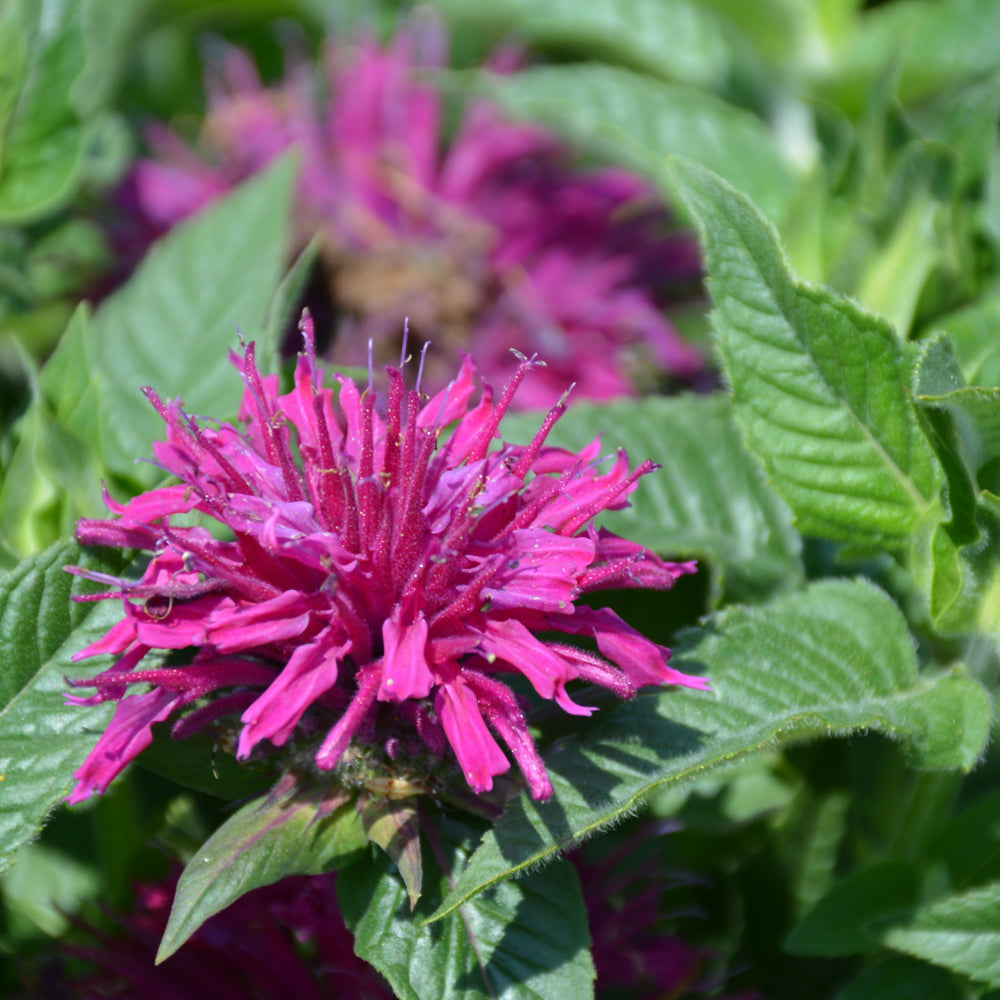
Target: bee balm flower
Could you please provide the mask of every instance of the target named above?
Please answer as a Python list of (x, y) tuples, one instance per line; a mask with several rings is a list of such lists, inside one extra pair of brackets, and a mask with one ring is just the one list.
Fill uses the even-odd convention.
[[(643, 637), (610, 610), (576, 604), (582, 594), (605, 587), (669, 587), (695, 563), (669, 564), (639, 545), (592, 526), (594, 515), (624, 506), (639, 478), (657, 467), (648, 460), (631, 472), (624, 452), (604, 471), (598, 441), (578, 453), (545, 445), (546, 436), (565, 410), (564, 400), (552, 409), (529, 445), (495, 444), (501, 420), (535, 361), (524, 358), (497, 401), (486, 384), (474, 406), (474, 365), (466, 356), (454, 381), (428, 400), (405, 386), (402, 371), (388, 367), (388, 393), (381, 412), (374, 393), (339, 375), (339, 395), (321, 385), (310, 319), (303, 320), (306, 349), (298, 360), (293, 391), (279, 396), (276, 376), (261, 377), (252, 344), (232, 358), (247, 385), (238, 426), (212, 427), (145, 390), (167, 425), (167, 439), (154, 445), (155, 460), (182, 482), (153, 490), (123, 505), (106, 498), (114, 519), (81, 521), (76, 534), (81, 543), (147, 549), (153, 556), (138, 583), (96, 576), (115, 588), (97, 598), (121, 598), (125, 616), (104, 638), (76, 655), (77, 659), (108, 652), (119, 658), (111, 669), (75, 684), (98, 688), (82, 705), (119, 699), (114, 719), (81, 769), (71, 803), (103, 789), (152, 739), (152, 726), (198, 701), (173, 727), (178, 736), (232, 713), (242, 713), (237, 756), (246, 759), (261, 744), (316, 739), (311, 755), (319, 769), (334, 769), (352, 743), (381, 750), (389, 760), (438, 761), (453, 755), (472, 790), (483, 792), (516, 760), (535, 798), (548, 797), (553, 789), (527, 727), (521, 701), (501, 679), (509, 673), (525, 677), (537, 695), (578, 716), (593, 710), (575, 702), (567, 686), (575, 679), (602, 685), (623, 698), (650, 684), (707, 685), (668, 666), (669, 650)], [(537, 636), (559, 632), (595, 640), (599, 654)], [(229, 530), (226, 539), (179, 516), (195, 511)], [(142, 666), (153, 650), (174, 651), (170, 666)], [(133, 685), (150, 685), (144, 694), (126, 693)]]
[(486, 101), (472, 101), (451, 141), (444, 143), (444, 102), (425, 76), (446, 66), (446, 37), (434, 19), (414, 19), (384, 48), (371, 37), (332, 41), (327, 48), (325, 75), (304, 64), (277, 86), (265, 88), (247, 56), (231, 49), (209, 84), (209, 106), (196, 151), (163, 126), (148, 133), (154, 156), (137, 164), (120, 195), (122, 202), (138, 245), (201, 208), (294, 147), (302, 153), (296, 212), (299, 246), (321, 233), (325, 292), (339, 321), (331, 356), (336, 364), (363, 365), (369, 336), (380, 359), (398, 357), (401, 320), (408, 314), (418, 337), (434, 336), (437, 350), (424, 374), (424, 385), (434, 391), (450, 379), (460, 348), (472, 353), (486, 378), (499, 384), (513, 372), (509, 347), (527, 347), (545, 357), (548, 367), (526, 386), (514, 406), (541, 406), (572, 381), (580, 398), (608, 399), (647, 390), (659, 374), (691, 379), (703, 371), (703, 357), (681, 338), (661, 310), (698, 288), (698, 249), (692, 237), (677, 231), (651, 185), (620, 168), (584, 171), (572, 166), (565, 144), (540, 126), (506, 122)]

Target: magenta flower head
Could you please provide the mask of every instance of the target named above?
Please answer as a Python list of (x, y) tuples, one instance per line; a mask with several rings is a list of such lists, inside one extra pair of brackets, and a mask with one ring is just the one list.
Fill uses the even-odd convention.
[[(624, 451), (605, 466), (598, 440), (579, 453), (546, 446), (546, 436), (565, 410), (565, 399), (551, 409), (529, 445), (495, 444), (502, 418), (536, 361), (524, 358), (497, 401), (486, 384), (474, 406), (474, 365), (466, 356), (454, 381), (429, 399), (405, 386), (402, 371), (388, 367), (387, 396), (380, 410), (374, 393), (339, 375), (339, 395), (322, 386), (309, 316), (292, 392), (279, 396), (277, 377), (259, 375), (253, 343), (232, 359), (247, 384), (238, 426), (210, 426), (145, 390), (167, 425), (167, 439), (154, 445), (155, 458), (181, 482), (149, 491), (123, 505), (106, 498), (114, 519), (80, 521), (76, 536), (82, 543), (145, 549), (153, 555), (138, 583), (84, 573), (115, 588), (89, 599), (120, 598), (124, 619), (75, 659), (109, 653), (119, 657), (110, 670), (74, 684), (98, 689), (80, 704), (120, 701), (110, 725), (81, 769), (70, 802), (77, 802), (106, 786), (152, 739), (152, 725), (182, 712), (172, 730), (179, 737), (226, 715), (241, 713), (237, 755), (245, 760), (265, 741), (279, 748), (292, 740), (299, 760), (306, 745), (317, 768), (325, 770), (379, 757), (391, 773), (432, 774), (454, 760), (474, 792), (487, 792), (515, 758), (535, 798), (551, 796), (552, 786), (528, 729), (522, 701), (501, 678), (521, 674), (538, 696), (577, 716), (591, 714), (568, 690), (574, 680), (599, 684), (625, 699), (645, 684), (707, 685), (668, 666), (669, 651), (630, 628), (614, 611), (575, 604), (580, 595), (605, 587), (668, 588), (695, 563), (666, 563), (651, 551), (592, 525), (595, 514), (624, 506), (638, 479), (657, 467), (647, 460), (631, 472)], [(539, 637), (540, 632), (595, 640), (598, 652)], [(222, 532), (190, 524), (192, 511), (219, 523)], [(169, 651), (170, 665), (144, 665), (152, 651)]]
[[(486, 101), (472, 101), (448, 145), (443, 138), (443, 102), (426, 75), (447, 65), (447, 39), (436, 19), (412, 19), (386, 49), (367, 36), (328, 44), (324, 77), (317, 87), (314, 67), (300, 64), (280, 86), (265, 88), (246, 55), (231, 49), (209, 86), (209, 108), (196, 151), (162, 125), (148, 133), (154, 157), (138, 163), (121, 195), (129, 218), (144, 220), (143, 241), (192, 214), (293, 147), (303, 155), (296, 210), (300, 246), (322, 233), (325, 294), (339, 320), (331, 357), (337, 364), (364, 365), (368, 338), (374, 338), (377, 359), (397, 358), (403, 317), (409, 316), (414, 337), (434, 336), (436, 351), (423, 377), (431, 392), (448, 382), (462, 348), (474, 356), (484, 377), (498, 385), (512, 373), (510, 347), (539, 352), (549, 366), (520, 392), (514, 406), (542, 406), (573, 381), (577, 396), (604, 399), (633, 394), (654, 385), (659, 374), (691, 379), (703, 369), (702, 355), (678, 335), (662, 310), (698, 289), (699, 255), (693, 238), (677, 230), (651, 185), (621, 169), (582, 170), (574, 166), (565, 146), (541, 126), (508, 123)], [(506, 72), (517, 63), (507, 51), (494, 58), (494, 68)]]

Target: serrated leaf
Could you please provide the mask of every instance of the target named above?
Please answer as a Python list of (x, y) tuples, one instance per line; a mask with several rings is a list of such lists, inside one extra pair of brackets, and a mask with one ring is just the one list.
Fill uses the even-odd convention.
[(442, 925), (427, 926), (422, 923), (448, 888), (448, 877), (438, 864), (459, 865), (467, 850), (459, 838), (457, 824), (438, 817), (433, 837), (438, 841), (437, 862), (428, 863), (427, 893), (411, 915), (407, 891), (388, 858), (380, 855), (369, 864), (356, 865), (338, 876), (338, 896), (346, 923), (356, 936), (355, 951), (384, 975), (402, 1000), (486, 1000), (538, 1000), (543, 997), (563, 997), (584, 1000), (593, 996), (593, 966), (590, 956), (586, 911), (578, 877), (570, 862), (561, 859), (546, 869), (496, 887), (454, 912)]
[(904, 741), (916, 767), (931, 769), (972, 768), (988, 738), (992, 713), (989, 697), (979, 683), (960, 675), (921, 677), (917, 671), (913, 641), (901, 612), (883, 592), (865, 582), (827, 581), (761, 608), (734, 608), (720, 615), (713, 626), (672, 661), (686, 673), (708, 675), (714, 690), (709, 694), (680, 689), (645, 693), (609, 714), (604, 721), (558, 742), (544, 756), (556, 795), (542, 804), (520, 794), (485, 838), (434, 918), (441, 918), (486, 888), (541, 861), (629, 811), (649, 793), (787, 742), (872, 729)]
[(874, 547), (904, 548), (939, 492), (940, 470), (917, 422), (908, 394), (901, 347), (887, 323), (833, 292), (797, 282), (788, 271), (775, 231), (745, 197), (696, 163), (678, 161), (674, 164), (679, 186), (703, 236), (719, 349), (750, 449), (762, 459), (773, 486), (793, 510), (803, 533)]
[(97, 553), (63, 542), (0, 576), (0, 646), (4, 651), (3, 669), (0, 673), (0, 872), (11, 866), (17, 848), (35, 838), (53, 806), (71, 790), (73, 774), (92, 749), (109, 718), (113, 705), (86, 707), (64, 704), (65, 674), (79, 674), (82, 669), (71, 662), (72, 654), (102, 637), (121, 614), (113, 602), (74, 603), (70, 596), (93, 587), (63, 571), (64, 564), (77, 564), (96, 571), (120, 573), (123, 567), (121, 553)]
[(911, 917), (884, 932), (881, 939), (887, 947), (906, 953), (995, 987), (1000, 987), (1000, 882), (993, 883), (942, 899), (917, 909)]
[[(801, 542), (785, 503), (768, 487), (762, 469), (744, 446), (727, 396), (664, 398), (651, 397), (619, 403), (574, 405), (548, 438), (554, 444), (579, 450), (600, 433), (608, 454), (624, 446), (634, 464), (651, 458), (664, 468), (644, 478), (630, 498), (631, 507), (605, 515), (600, 522), (620, 534), (671, 557), (707, 559), (713, 570), (712, 584), (716, 603), (725, 595), (732, 600), (756, 600), (773, 589), (796, 583), (802, 579)], [(537, 415), (511, 415), (504, 420), (504, 438), (513, 441), (529, 441), (539, 425)]]
[(603, 153), (651, 177), (673, 191), (673, 180), (666, 168), (665, 156), (677, 153), (708, 166), (751, 195), (771, 219), (781, 219), (794, 188), (795, 175), (779, 151), (769, 130), (757, 116), (697, 89), (663, 83), (624, 69), (595, 64), (537, 67), (494, 80), (488, 90), (513, 116), (541, 120), (586, 146), (598, 146)]
[(180, 877), (168, 923), (156, 958), (158, 964), (174, 953), (206, 920), (252, 890), (292, 875), (315, 875), (331, 871), (357, 860), (367, 841), (354, 803), (341, 793), (338, 798), (326, 800), (322, 789), (301, 790), (289, 774), (269, 793), (248, 803), (232, 816), (200, 847)]
[(99, 456), (108, 472), (150, 487), (161, 475), (155, 467), (134, 464), (150, 454), (152, 441), (163, 437), (163, 422), (139, 391), (151, 384), (163, 399), (182, 395), (190, 411), (222, 418), (236, 412), (243, 386), (227, 357), (236, 342), (235, 323), (249, 340), (261, 336), (268, 308), (281, 280), (290, 224), (289, 213), (295, 162), (287, 157), (199, 215), (179, 225), (153, 246), (130, 281), (101, 305), (89, 324), (66, 337), (41, 373), (41, 386), (60, 423), (75, 430)]

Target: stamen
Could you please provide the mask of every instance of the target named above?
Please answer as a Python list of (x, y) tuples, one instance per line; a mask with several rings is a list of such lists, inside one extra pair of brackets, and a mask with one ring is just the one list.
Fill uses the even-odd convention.
[(430, 343), (429, 341), (425, 342), (421, 350), (419, 367), (415, 386), (415, 390), (419, 393), (425, 364), (426, 356)]
[(407, 352), (409, 331), (408, 322), (408, 317), (404, 317), (404, 328), (401, 348), (400, 363), (400, 369), (403, 369), (409, 359)]

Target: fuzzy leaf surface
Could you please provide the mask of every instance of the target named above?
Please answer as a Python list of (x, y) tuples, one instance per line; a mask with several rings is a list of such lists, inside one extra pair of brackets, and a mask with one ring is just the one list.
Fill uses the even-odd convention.
[(558, 741), (543, 755), (556, 792), (551, 801), (538, 803), (522, 792), (488, 833), (435, 916), (443, 917), (484, 889), (546, 859), (631, 810), (650, 792), (790, 742), (872, 729), (904, 742), (914, 766), (926, 769), (971, 769), (981, 753), (990, 731), (991, 705), (986, 691), (975, 681), (958, 673), (928, 678), (918, 674), (913, 642), (902, 614), (887, 594), (865, 582), (826, 581), (760, 608), (735, 607), (719, 615), (710, 629), (689, 635), (689, 645), (675, 653), (673, 664), (686, 673), (709, 676), (713, 692), (649, 689), (577, 734)]
[(749, 446), (763, 462), (773, 486), (792, 509), (802, 532), (865, 546), (899, 548), (909, 544), (910, 536), (937, 496), (941, 475), (932, 451), (920, 429), (908, 393), (902, 349), (888, 323), (833, 292), (797, 281), (789, 272), (775, 232), (747, 198), (698, 164), (676, 161), (675, 170), (679, 186), (701, 232), (715, 310), (713, 316), (718, 345)]
[(100, 572), (121, 573), (123, 565), (120, 553), (99, 554), (70, 543), (62, 543), (0, 575), (0, 646), (5, 651), (0, 687), (0, 872), (12, 865), (16, 850), (36, 837), (52, 807), (68, 794), (73, 784), (72, 775), (92, 749), (109, 718), (114, 705), (86, 707), (64, 704), (65, 675), (89, 674), (94, 668), (72, 663), (72, 654), (100, 638), (122, 615), (116, 602), (73, 603), (70, 595), (93, 590), (93, 585), (65, 572), (62, 566), (75, 563)]
[(466, 840), (457, 838), (458, 824), (439, 825), (434, 835), (439, 838), (438, 861), (428, 861), (423, 898), (412, 913), (406, 887), (387, 857), (381, 853), (370, 862), (353, 866), (338, 876), (338, 895), (345, 920), (355, 935), (355, 952), (384, 974), (401, 1000), (537, 1000), (550, 997), (592, 998), (594, 971), (589, 951), (587, 916), (578, 875), (572, 865), (564, 859), (515, 881), (507, 881), (464, 905), (439, 924), (427, 925), (424, 921), (448, 890), (451, 877), (442, 870), (441, 861), (451, 869), (462, 863), (468, 849)]

